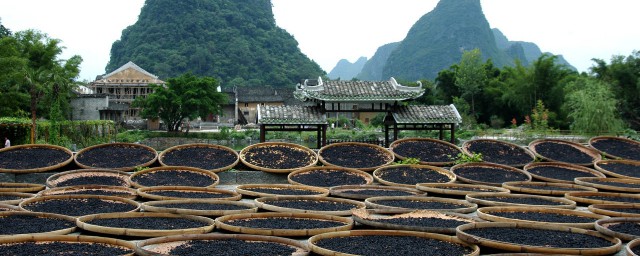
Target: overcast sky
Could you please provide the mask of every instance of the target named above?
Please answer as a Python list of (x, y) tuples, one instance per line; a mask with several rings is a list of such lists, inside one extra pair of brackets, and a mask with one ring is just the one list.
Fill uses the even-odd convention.
[[(629, 56), (635, 50), (640, 50), (640, 34), (637, 29), (640, 19), (640, 0), (481, 0), (484, 13), (492, 28), (499, 28), (510, 40), (534, 42), (544, 51), (562, 55), (580, 71), (586, 71), (593, 65), (592, 58), (598, 58), (609, 62), (613, 55)], [(315, 61), (328, 73), (342, 58), (353, 62), (362, 56), (371, 58), (378, 47), (388, 43), (401, 41), (411, 27), (420, 17), (433, 10), (439, 0), (272, 0), (276, 24), (294, 36), (302, 52)], [(106, 73), (104, 69), (108, 61), (112, 43), (120, 38), (122, 30), (136, 21), (145, 0), (0, 0), (0, 16), (3, 25), (14, 32), (29, 29), (36, 29), (62, 41), (62, 45), (66, 47), (63, 57), (78, 55), (83, 57), (81, 80), (94, 80), (96, 76)]]

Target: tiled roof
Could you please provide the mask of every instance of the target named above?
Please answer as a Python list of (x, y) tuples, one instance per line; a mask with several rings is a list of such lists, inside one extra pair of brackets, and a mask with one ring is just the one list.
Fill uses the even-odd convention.
[(398, 84), (393, 77), (388, 81), (323, 81), (319, 78), (317, 83), (309, 83), (299, 84), (295, 94), (296, 98), (303, 101), (309, 99), (313, 99), (325, 101), (341, 102), (366, 101), (399, 101), (418, 98), (426, 91), (421, 87), (409, 87)]
[(460, 115), (454, 105), (418, 105), (402, 106), (392, 113), (397, 124), (426, 124), (449, 123), (455, 123), (457, 124), (462, 122)]
[(316, 107), (294, 106), (265, 106), (258, 106), (258, 124), (288, 124), (295, 125), (302, 124), (300, 125), (309, 124), (327, 124), (326, 115), (322, 113), (320, 108)]

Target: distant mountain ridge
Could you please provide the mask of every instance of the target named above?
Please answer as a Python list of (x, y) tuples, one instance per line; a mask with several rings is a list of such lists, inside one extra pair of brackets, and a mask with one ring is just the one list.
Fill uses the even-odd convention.
[(333, 80), (341, 79), (339, 80), (350, 80), (358, 75), (362, 70), (364, 66), (367, 62), (367, 57), (360, 57), (354, 64), (345, 59), (340, 60), (334, 69), (332, 69), (327, 76)]

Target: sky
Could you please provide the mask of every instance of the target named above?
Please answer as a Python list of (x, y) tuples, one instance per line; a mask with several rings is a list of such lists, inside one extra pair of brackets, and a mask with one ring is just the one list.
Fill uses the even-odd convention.
[[(587, 71), (594, 63), (591, 59), (596, 58), (609, 62), (614, 55), (630, 56), (634, 50), (640, 50), (640, 35), (636, 27), (640, 22), (640, 0), (481, 0), (483, 11), (491, 27), (500, 29), (510, 41), (524, 41), (536, 43), (542, 51), (561, 55), (580, 71)], [(288, 31), (298, 41), (300, 50), (328, 72), (343, 58), (353, 63), (360, 57), (372, 58), (378, 47), (388, 43), (401, 41), (415, 22), (421, 17), (434, 9), (439, 0), (272, 0), (276, 25)], [(145, 0), (0, 0), (0, 17), (2, 24), (13, 32), (29, 29), (36, 29), (47, 34), (52, 38), (60, 39), (65, 49), (61, 58), (79, 55), (83, 58), (79, 80), (93, 81), (95, 77), (106, 73), (105, 68), (109, 60), (112, 43), (120, 38), (123, 29), (135, 23)]]

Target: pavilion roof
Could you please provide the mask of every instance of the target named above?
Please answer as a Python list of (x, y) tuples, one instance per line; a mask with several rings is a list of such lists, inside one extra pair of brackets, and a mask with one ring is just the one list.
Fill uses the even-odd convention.
[(263, 106), (258, 106), (258, 124), (277, 124), (300, 125), (327, 124), (326, 116), (319, 107), (311, 106), (292, 105), (278, 106), (272, 106), (267, 105)]
[(387, 81), (324, 81), (320, 78), (317, 80), (305, 80), (304, 83), (299, 84), (294, 94), (297, 99), (304, 101), (311, 99), (329, 102), (381, 102), (400, 101), (418, 98), (424, 94), (425, 90), (422, 86), (414, 87), (405, 86), (398, 84), (394, 78)]
[(455, 106), (453, 104), (449, 105), (412, 105), (400, 107), (391, 113), (398, 124), (428, 124), (451, 123), (460, 124), (462, 121), (461, 117)]

